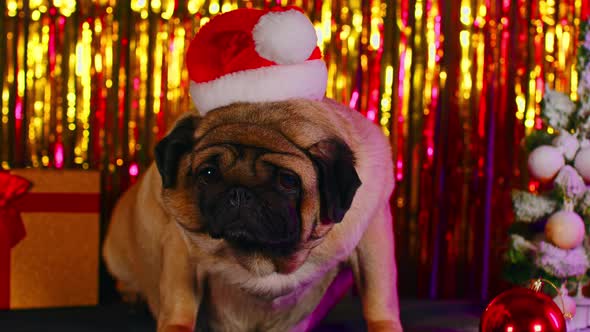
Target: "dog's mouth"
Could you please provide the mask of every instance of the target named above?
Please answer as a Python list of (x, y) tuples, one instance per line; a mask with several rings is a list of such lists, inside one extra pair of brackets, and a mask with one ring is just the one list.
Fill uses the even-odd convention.
[(271, 258), (282, 258), (290, 256), (298, 250), (299, 238), (297, 232), (284, 234), (286, 236), (274, 236), (265, 232), (261, 232), (260, 230), (249, 226), (251, 224), (238, 219), (228, 224), (220, 230), (210, 230), (209, 233), (212, 238), (219, 239), (224, 239), (234, 249), (244, 254), (255, 254), (265, 256)]
[[(301, 221), (298, 214), (296, 205), (288, 204), (270, 203), (264, 199), (252, 194), (250, 190), (239, 187), (240, 191), (231, 191), (226, 194), (221, 194), (220, 198), (202, 207), (204, 228), (212, 239), (222, 239), (234, 253), (237, 256), (252, 262), (258, 260), (275, 261), (286, 261), (301, 249)], [(239, 193), (232, 195), (233, 192)]]

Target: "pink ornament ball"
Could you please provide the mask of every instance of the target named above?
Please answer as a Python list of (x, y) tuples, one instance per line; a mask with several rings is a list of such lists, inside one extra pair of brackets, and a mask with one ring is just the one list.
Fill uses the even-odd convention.
[(567, 294), (563, 294), (562, 296), (558, 295), (553, 298), (553, 300), (556, 304), (562, 311), (564, 315), (569, 317), (567, 318), (571, 318), (575, 316), (576, 312), (576, 303), (574, 299), (568, 295)]
[(585, 226), (583, 220), (577, 213), (570, 211), (559, 211), (550, 216), (545, 227), (545, 235), (548, 240), (556, 246), (565, 250), (576, 248), (582, 243), (585, 233)]
[(586, 147), (578, 151), (578, 152), (575, 158), (574, 165), (575, 168), (582, 177), (587, 183), (590, 182), (590, 147)]
[(528, 165), (530, 173), (537, 179), (543, 182), (548, 182), (552, 180), (561, 168), (565, 165), (565, 161), (563, 155), (560, 150), (555, 147), (547, 145), (543, 145), (538, 147), (531, 152), (528, 159)]

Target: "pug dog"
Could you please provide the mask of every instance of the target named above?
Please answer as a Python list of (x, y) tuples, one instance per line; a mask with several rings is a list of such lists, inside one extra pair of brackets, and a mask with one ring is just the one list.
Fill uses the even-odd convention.
[(359, 294), (368, 331), (402, 331), (399, 315), (396, 268), (390, 199), (394, 186), (390, 145), (380, 129), (357, 112), (325, 97), (321, 100), (294, 99), (277, 102), (235, 103), (215, 109), (202, 116), (190, 113), (181, 117), (155, 150), (155, 161), (132, 188), (123, 195), (114, 210), (103, 250), (103, 256), (108, 269), (126, 292), (137, 292), (145, 298), (157, 322), (157, 331), (307, 331), (311, 320), (310, 314), (325, 295), (328, 287), (343, 268), (350, 267)]

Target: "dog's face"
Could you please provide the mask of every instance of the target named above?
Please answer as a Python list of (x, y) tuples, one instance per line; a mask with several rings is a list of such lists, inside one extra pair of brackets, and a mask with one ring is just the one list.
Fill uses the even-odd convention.
[(335, 223), (341, 222), (352, 201), (360, 182), (354, 167), (354, 154), (342, 139), (324, 130), (312, 120), (293, 111), (296, 104), (289, 102), (258, 104), (236, 104), (213, 111), (203, 118), (190, 116), (178, 121), (174, 129), (156, 146), (156, 162), (162, 178), (164, 204), (168, 212), (184, 230), (194, 250), (224, 262), (237, 263), (256, 275), (265, 275), (273, 272), (290, 273), (303, 264), (311, 249), (319, 244)]

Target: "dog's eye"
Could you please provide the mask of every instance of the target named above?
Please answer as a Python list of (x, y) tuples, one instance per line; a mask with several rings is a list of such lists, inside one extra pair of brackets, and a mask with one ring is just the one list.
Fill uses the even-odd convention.
[(284, 170), (280, 170), (278, 174), (278, 182), (280, 186), (281, 187), (286, 190), (292, 190), (296, 189), (299, 185), (299, 177), (295, 174), (289, 171)]
[(199, 170), (198, 175), (200, 181), (207, 184), (214, 182), (218, 180), (220, 176), (219, 170), (215, 166), (211, 165), (206, 165)]

